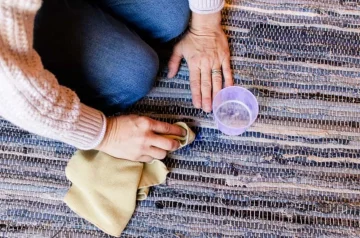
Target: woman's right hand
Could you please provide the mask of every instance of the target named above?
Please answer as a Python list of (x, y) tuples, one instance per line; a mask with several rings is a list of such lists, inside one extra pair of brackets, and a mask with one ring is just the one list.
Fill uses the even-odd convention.
[(186, 136), (186, 130), (178, 126), (167, 123), (154, 120), (147, 117), (143, 117), (134, 115), (127, 115), (123, 116), (112, 117), (107, 119), (107, 127), (103, 142), (95, 149), (97, 149), (115, 157), (134, 161), (145, 162), (150, 162), (155, 159), (163, 159), (167, 156), (167, 151), (176, 151), (180, 146), (179, 142), (173, 139), (169, 139), (159, 134), (165, 134), (181, 136)]

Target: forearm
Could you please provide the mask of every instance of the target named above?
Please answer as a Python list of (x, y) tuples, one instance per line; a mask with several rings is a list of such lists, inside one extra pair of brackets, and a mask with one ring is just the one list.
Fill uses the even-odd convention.
[[(81, 149), (91, 149), (97, 146), (101, 142), (105, 128), (105, 118), (102, 113), (85, 105), (80, 102), (75, 93), (57, 84), (57, 82), (52, 80), (55, 78), (50, 73), (38, 72), (32, 77), (23, 75), (16, 77), (14, 74), (8, 75), (1, 66), (0, 73), (0, 115), (11, 122), (24, 129), (36, 134), (62, 141)], [(42, 80), (44, 84), (40, 85), (35, 81)]]
[[(224, 1), (208, 0), (190, 0), (190, 6), (192, 10), (192, 14), (190, 26), (190, 31), (196, 32), (196, 34), (203, 34), (201, 33), (208, 34), (215, 33), (221, 26), (221, 18), (222, 20), (221, 10), (224, 4)], [(197, 8), (191, 6), (191, 4), (197, 5)]]
[(189, 0), (190, 9), (191, 9), (193, 13), (202, 14), (209, 14), (221, 11), (225, 3), (225, 1), (223, 0)]
[(33, 133), (62, 141), (82, 149), (90, 149), (95, 147), (101, 142), (105, 128), (105, 118), (101, 112), (81, 104), (76, 94), (70, 90), (58, 84), (54, 75), (44, 69), (39, 56), (32, 47), (33, 37), (32, 33), (35, 15), (41, 4), (41, 0), (10, 0), (8, 1), (0, 1), (0, 111), (0, 115), (15, 124)]
[(201, 34), (201, 32), (208, 34), (214, 32), (218, 30), (218, 28), (221, 28), (221, 12), (217, 12), (209, 14), (200, 14), (193, 12), (190, 27), (190, 31), (196, 32)]

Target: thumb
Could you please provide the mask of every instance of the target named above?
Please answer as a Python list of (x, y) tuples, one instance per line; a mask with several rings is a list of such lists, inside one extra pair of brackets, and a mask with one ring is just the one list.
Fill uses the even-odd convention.
[(169, 71), (167, 77), (169, 78), (173, 78), (177, 73), (178, 72), (180, 63), (183, 55), (182, 54), (181, 49), (179, 44), (174, 47), (174, 50), (168, 64)]

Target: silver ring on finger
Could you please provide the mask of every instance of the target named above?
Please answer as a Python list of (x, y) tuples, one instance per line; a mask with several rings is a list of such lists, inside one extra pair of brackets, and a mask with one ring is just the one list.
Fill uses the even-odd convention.
[(222, 70), (220, 69), (212, 69), (211, 73), (213, 74), (211, 75), (222, 75)]

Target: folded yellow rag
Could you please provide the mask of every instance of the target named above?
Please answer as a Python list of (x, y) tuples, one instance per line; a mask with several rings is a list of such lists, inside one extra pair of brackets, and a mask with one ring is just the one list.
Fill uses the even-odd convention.
[[(149, 187), (165, 182), (168, 171), (165, 165), (160, 160), (155, 160), (151, 163), (142, 163), (119, 159), (98, 151), (93, 150), (89, 151), (77, 151), (69, 162), (66, 168), (66, 176), (73, 183), (64, 199), (65, 203), (76, 213), (81, 217), (87, 220), (109, 235), (116, 236), (120, 236), (130, 219), (135, 209), (136, 204), (136, 200), (142, 200), (146, 199), (149, 191)], [(180, 141), (181, 147), (194, 142), (195, 135), (184, 122), (175, 123), (187, 130), (187, 135), (184, 137), (169, 135), (163, 135)]]

